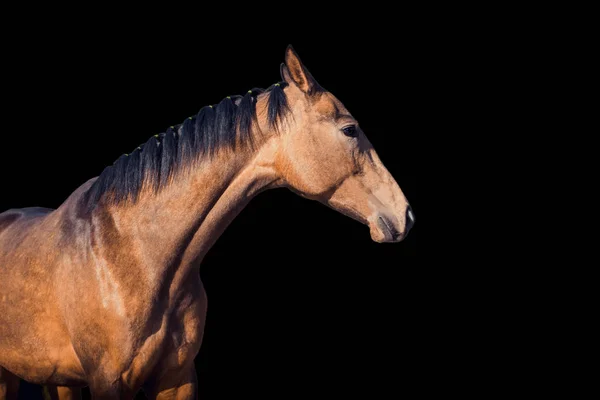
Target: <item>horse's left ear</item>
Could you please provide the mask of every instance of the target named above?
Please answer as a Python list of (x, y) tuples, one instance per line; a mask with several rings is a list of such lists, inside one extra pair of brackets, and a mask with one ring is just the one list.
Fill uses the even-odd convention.
[(289, 84), (293, 84), (306, 94), (311, 95), (321, 90), (322, 89), (301, 61), (298, 55), (290, 44), (286, 50), (285, 63), (281, 67), (281, 72), (282, 78)]

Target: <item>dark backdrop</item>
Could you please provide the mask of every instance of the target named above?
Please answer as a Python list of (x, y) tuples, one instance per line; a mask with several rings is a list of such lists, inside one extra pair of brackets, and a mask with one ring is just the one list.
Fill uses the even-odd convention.
[[(427, 83), (430, 69), (412, 42), (384, 36), (377, 40), (337, 42), (331, 40), (295, 42), (285, 37), (263, 41), (247, 38), (218, 41), (205, 37), (176, 37), (139, 32), (112, 39), (102, 35), (47, 30), (30, 40), (4, 41), (0, 157), (0, 210), (31, 206), (56, 207), (81, 184), (152, 136), (196, 113), (203, 105), (216, 103), (227, 95), (242, 94), (253, 87), (267, 87), (279, 80), (279, 66), (290, 41), (319, 83), (337, 96), (357, 118), (382, 159), (408, 197), (420, 221), (422, 213), (417, 196), (417, 139), (426, 133), (424, 120), (431, 89)], [(368, 228), (317, 203), (298, 197), (284, 189), (259, 194), (231, 225), (208, 254), (200, 270), (210, 301), (204, 345), (197, 359), (201, 399), (226, 399), (241, 394), (283, 399), (299, 393), (344, 396), (364, 390), (390, 392), (422, 376), (420, 372), (427, 363), (427, 305), (430, 297), (428, 268), (416, 264), (418, 222), (406, 241), (398, 244), (378, 244), (371, 241)], [(35, 398), (39, 387), (24, 384), (21, 398)]]

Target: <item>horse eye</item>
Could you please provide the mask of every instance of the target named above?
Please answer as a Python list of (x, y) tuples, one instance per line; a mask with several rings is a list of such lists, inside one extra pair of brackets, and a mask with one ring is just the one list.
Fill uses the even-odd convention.
[(358, 136), (358, 131), (356, 127), (357, 126), (352, 125), (344, 128), (342, 130), (345, 135), (350, 137), (354, 137)]

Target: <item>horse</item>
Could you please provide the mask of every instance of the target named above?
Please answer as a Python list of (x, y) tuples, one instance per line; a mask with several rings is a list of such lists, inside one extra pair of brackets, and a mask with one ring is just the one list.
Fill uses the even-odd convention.
[(227, 96), (220, 103), (203, 107), (198, 114), (148, 140), (129, 154), (123, 154), (110, 166), (75, 190), (57, 209), (35, 208), (13, 209), (0, 214), (0, 400), (16, 399), (19, 379), (46, 386), (61, 400), (80, 397), (80, 388), (88, 386), (94, 399), (132, 399), (140, 389), (151, 399), (194, 399), (197, 395), (197, 379), (194, 362), (202, 343), (208, 301), (199, 275), (201, 260), (235, 217), (254, 196), (268, 189), (285, 187), (303, 197), (320, 202), (368, 226), (372, 240), (381, 243), (402, 242), (415, 222), (414, 213), (401, 189), (384, 165), (354, 117), (333, 94), (319, 85), (290, 45), (280, 68), (281, 80), (267, 89), (253, 89), (241, 96)]

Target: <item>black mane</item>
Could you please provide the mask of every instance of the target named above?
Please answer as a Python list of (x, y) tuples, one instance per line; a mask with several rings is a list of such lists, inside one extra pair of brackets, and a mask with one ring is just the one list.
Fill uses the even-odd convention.
[(135, 202), (144, 184), (156, 192), (166, 186), (174, 175), (203, 157), (210, 157), (226, 146), (234, 149), (237, 143), (250, 146), (254, 145), (253, 123), (256, 119), (256, 97), (264, 92), (269, 94), (267, 114), (268, 124), (275, 129), (281, 121), (290, 111), (283, 89), (286, 85), (283, 81), (265, 90), (254, 89), (243, 96), (228, 96), (217, 105), (203, 107), (196, 116), (190, 117), (180, 124), (171, 127), (165, 132), (154, 136), (131, 153), (122, 155), (112, 166), (106, 167), (87, 192), (86, 204), (91, 209), (103, 198), (107, 202), (115, 204), (130, 200)]

